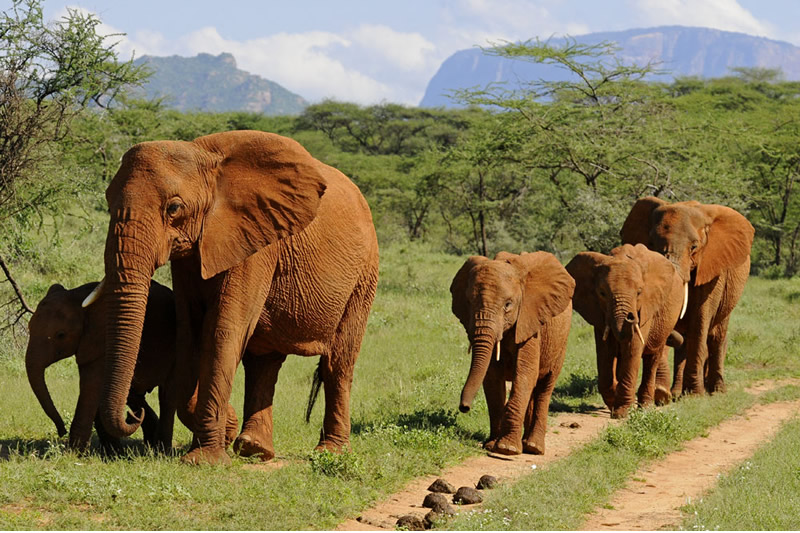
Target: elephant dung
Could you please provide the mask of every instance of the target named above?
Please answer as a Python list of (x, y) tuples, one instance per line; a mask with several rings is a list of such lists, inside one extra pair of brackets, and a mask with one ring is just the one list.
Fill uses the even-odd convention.
[(476, 488), (480, 490), (485, 489), (491, 489), (495, 488), (498, 482), (497, 477), (487, 474), (482, 476), (477, 483)]
[(431, 492), (438, 493), (443, 493), (452, 494), (456, 492), (456, 490), (454, 486), (443, 479), (442, 478), (438, 478), (429, 486), (427, 490)]
[(404, 528), (409, 531), (422, 531), (426, 530), (425, 523), (424, 519), (417, 515), (407, 514), (409, 515), (404, 515), (399, 518), (396, 523), (396, 527), (400, 528)]
[(481, 503), (483, 500), (482, 496), (475, 488), (463, 486), (459, 488), (453, 497), (453, 502), (457, 504), (465, 504), (465, 505)]
[(444, 495), (440, 493), (428, 493), (423, 502), (423, 507), (432, 509), (434, 511), (441, 514), (446, 514), (451, 515), (456, 513)]
[(454, 514), (455, 513), (443, 513), (432, 510), (426, 514), (424, 518), (424, 524), (427, 529), (433, 529), (437, 524), (439, 522)]

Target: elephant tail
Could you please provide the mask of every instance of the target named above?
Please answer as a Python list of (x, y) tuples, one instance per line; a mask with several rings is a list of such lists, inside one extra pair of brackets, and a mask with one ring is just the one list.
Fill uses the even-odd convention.
[(307, 424), (310, 420), (310, 416), (322, 385), (321, 371), (322, 361), (320, 357), (320, 361), (313, 375), (311, 388), (307, 405), (305, 420)]

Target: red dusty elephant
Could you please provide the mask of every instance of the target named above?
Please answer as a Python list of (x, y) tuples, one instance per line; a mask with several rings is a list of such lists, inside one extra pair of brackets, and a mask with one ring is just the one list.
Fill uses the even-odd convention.
[(727, 331), (731, 313), (743, 292), (750, 270), (750, 253), (755, 229), (743, 215), (726, 206), (689, 201), (670, 204), (656, 197), (645, 197), (636, 202), (624, 223), (620, 233), (623, 242), (631, 244), (640, 243), (668, 258), (676, 267), (688, 289), (688, 307), (685, 315), (676, 328), (684, 337), (684, 345), (676, 350), (672, 395), (676, 397), (683, 393), (721, 392), (725, 390), (724, 363), (727, 345)]
[[(45, 379), (45, 369), (58, 361), (74, 355), (79, 371), (79, 397), (69, 432), (69, 443), (72, 448), (83, 449), (89, 444), (93, 421), (103, 447), (113, 446), (114, 441), (104, 430), (97, 418), (103, 384), (105, 364), (105, 299), (100, 299), (87, 309), (80, 305), (99, 283), (94, 282), (69, 290), (58, 284), (52, 285), (37, 307), (29, 322), (29, 338), (25, 358), (27, 375), (32, 389), (44, 411), (56, 426), (59, 436), (66, 434), (65, 425), (51, 398)], [(173, 372), (175, 360), (175, 314), (173, 293), (169, 288), (154, 282), (150, 286), (138, 361), (133, 376), (127, 403), (132, 409), (145, 409), (146, 415), (142, 427), (145, 441), (152, 446), (167, 450), (171, 449), (175, 407), (173, 396)], [(145, 394), (151, 391), (158, 386), (160, 413), (159, 418), (145, 401)]]
[(100, 414), (108, 432), (118, 437), (132, 433), (140, 423), (137, 416), (124, 417), (124, 404), (137, 355), (150, 280), (156, 268), (170, 261), (177, 312), (178, 417), (194, 432), (194, 444), (183, 460), (189, 463), (218, 463), (231, 461), (225, 451), (225, 421), (234, 375), (241, 360), (245, 368), (244, 424), (233, 446), (241, 455), (274, 458), (272, 406), (277, 375), (287, 355), (321, 356), (318, 374), (324, 386), (325, 414), (318, 448), (338, 450), (350, 443), (350, 386), (378, 279), (378, 245), (369, 207), (357, 187), (339, 171), (314, 159), (300, 144), (286, 137), (258, 131), (233, 131), (203, 136), (191, 142), (159, 141), (137, 144), (127, 152), (106, 193), (111, 216), (105, 250), (105, 293), (108, 297), (107, 373)]
[(592, 252), (580, 252), (567, 264), (566, 269), (576, 281), (573, 303), (574, 309), (594, 327), (596, 346), (599, 390), (614, 419), (624, 417), (636, 401), (634, 391), (639, 372), (640, 361), (644, 360), (642, 379), (638, 392), (638, 404), (667, 403), (670, 399), (667, 342), (686, 304), (683, 279), (668, 259), (640, 244), (635, 246), (625, 245), (613, 249), (609, 255)]
[[(499, 252), (493, 260), (480, 256), (471, 256), (456, 274), (450, 288), (452, 295), (452, 311), (466, 329), (472, 353), (471, 367), (461, 395), (460, 410), (467, 413), (482, 382), (490, 417), (490, 436), (484, 446), (488, 450), (507, 455), (524, 453), (543, 454), (545, 450), (545, 435), (550, 398), (563, 364), (571, 321), (574, 281), (555, 257), (547, 252), (524, 253), (520, 255)], [(510, 396), (506, 399), (506, 381), (512, 381)]]

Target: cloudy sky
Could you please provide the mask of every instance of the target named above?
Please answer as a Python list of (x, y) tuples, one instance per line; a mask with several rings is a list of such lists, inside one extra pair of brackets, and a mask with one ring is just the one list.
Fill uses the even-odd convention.
[[(215, 54), (231, 52), (240, 68), (274, 81), (314, 102), (329, 97), (366, 104), (390, 101), (416, 105), (422, 97), (427, 83), (444, 60), (455, 51), (491, 42), (570, 35), (674, 24), (709, 27), (767, 37), (800, 45), (800, 1), (794, 0), (320, 0), (213, 0), (43, 0), (47, 19), (62, 17), (68, 7), (91, 11), (103, 21), (102, 31), (126, 34), (117, 45), (122, 56), (169, 55), (193, 56), (201, 52)], [(0, 9), (6, 11), (12, 4), (12, 0), (0, 0)]]

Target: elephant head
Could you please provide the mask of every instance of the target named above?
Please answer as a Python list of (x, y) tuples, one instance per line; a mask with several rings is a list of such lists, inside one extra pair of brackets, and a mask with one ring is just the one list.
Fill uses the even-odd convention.
[(594, 252), (581, 252), (568, 263), (566, 269), (576, 282), (573, 304), (575, 310), (591, 325), (604, 331), (604, 340), (610, 332), (619, 343), (637, 336), (645, 344), (641, 330), (665, 305), (676, 271), (673, 265), (662, 256), (647, 249), (644, 245), (622, 245), (612, 250), (610, 256)]
[(463, 413), (469, 411), (475, 395), (485, 377), (494, 352), (500, 349), (499, 343), (506, 334), (514, 335), (514, 344), (519, 345), (538, 334), (543, 324), (564, 310), (570, 303), (575, 285), (573, 280), (554, 256), (545, 252), (525, 253), (518, 255), (501, 252), (493, 260), (480, 256), (471, 256), (456, 274), (450, 288), (452, 296), (452, 311), (465, 327), (469, 339), (472, 356), (470, 371), (461, 395), (460, 409)]
[(71, 291), (58, 284), (52, 285), (45, 296), (39, 303), (29, 322), (29, 339), (26, 351), (25, 362), (27, 376), (32, 389), (43, 410), (56, 426), (59, 436), (65, 435), (67, 431), (64, 423), (52, 400), (45, 379), (45, 371), (50, 365), (73, 355), (78, 351), (83, 335), (86, 312), (81, 306), (81, 302), (98, 283), (92, 283)]
[(129, 436), (141, 424), (141, 416), (122, 417), (139, 347), (151, 277), (156, 269), (171, 259), (192, 258), (199, 279), (208, 279), (237, 265), (269, 244), (303, 230), (315, 217), (326, 186), (321, 164), (295, 141), (278, 135), (251, 131), (235, 131), (204, 136), (192, 141), (154, 141), (135, 145), (123, 157), (120, 168), (110, 183), (106, 193), (110, 216), (105, 252), (105, 277), (102, 290), (107, 297), (106, 372), (100, 419), (113, 437)]
[(692, 201), (669, 204), (656, 197), (647, 197), (637, 200), (622, 227), (620, 233), (623, 243), (632, 244), (640, 243), (665, 256), (675, 264), (686, 284), (693, 280), (695, 286), (702, 285), (718, 277), (723, 271), (741, 264), (749, 257), (754, 235), (754, 228), (744, 216), (729, 207)]

